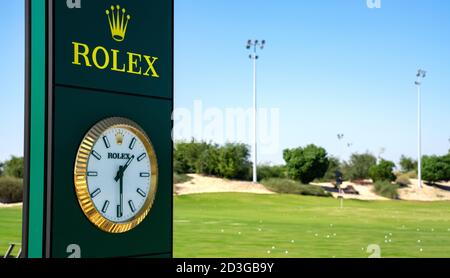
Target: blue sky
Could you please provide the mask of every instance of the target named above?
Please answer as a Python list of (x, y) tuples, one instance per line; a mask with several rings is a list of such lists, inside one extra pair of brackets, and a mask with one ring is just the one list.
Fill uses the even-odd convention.
[[(282, 149), (314, 143), (324, 147), (332, 154), (345, 156), (352, 152), (372, 151), (376, 155), (381, 148), (386, 148), (383, 157), (396, 161), (402, 153), (416, 158), (416, 92), (413, 84), (417, 68), (422, 67), (430, 72), (423, 85), (423, 151), (427, 154), (443, 154), (450, 148), (450, 81), (450, 2), (439, 0), (381, 0), (382, 9), (367, 9), (366, 0), (309, 0), (175, 0), (175, 107), (193, 108), (193, 100), (202, 100), (204, 106), (225, 107), (251, 107), (251, 64), (244, 44), (248, 38), (267, 39), (267, 45), (259, 61), (259, 106), (280, 108), (280, 150), (276, 154), (261, 156), (260, 161), (282, 163)], [(0, 69), (2, 85), (0, 91), (0, 161), (12, 154), (21, 155), (23, 147), (23, 1), (5, 1), (0, 17), (0, 26), (8, 26), (2, 36), (0, 51), (3, 65)], [(340, 144), (335, 136), (344, 132), (345, 138)], [(350, 149), (343, 145), (348, 142), (354, 143)]]

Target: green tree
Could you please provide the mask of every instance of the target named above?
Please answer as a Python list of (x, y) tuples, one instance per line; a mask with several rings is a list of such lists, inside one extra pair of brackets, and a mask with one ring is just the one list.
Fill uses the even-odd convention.
[(175, 145), (174, 154), (174, 172), (179, 174), (190, 173), (195, 173), (209, 175), (213, 175), (233, 179), (249, 179), (251, 172), (251, 163), (249, 160), (249, 147), (243, 144), (234, 144), (230, 143), (223, 146), (215, 144), (203, 142), (197, 142), (193, 140), (189, 142), (179, 142)]
[(178, 173), (196, 173), (197, 164), (200, 158), (204, 151), (208, 148), (209, 144), (205, 142), (196, 142), (194, 139), (189, 142), (179, 142), (175, 144), (174, 152), (173, 156), (174, 162), (174, 171)]
[(23, 181), (22, 179), (9, 176), (5, 177), (0, 177), (0, 203), (15, 203), (20, 202), (22, 201), (23, 189)]
[(401, 171), (404, 173), (406, 173), (417, 170), (417, 161), (409, 157), (402, 155), (400, 159), (400, 163)]
[(444, 156), (424, 156), (422, 162), (422, 178), (427, 181), (433, 183), (446, 180), (450, 180), (450, 155), (446, 155)]
[(395, 163), (382, 159), (377, 165), (373, 165), (369, 170), (369, 176), (373, 181), (374, 182), (382, 181), (386, 182), (391, 182), (395, 180), (396, 178), (395, 174), (393, 172), (395, 167)]
[(4, 163), (2, 162), (0, 162), (0, 177), (3, 176), (4, 168)]
[(446, 174), (444, 178), (445, 181), (449, 181), (450, 179), (450, 151), (448, 154), (443, 157), (443, 161), (445, 164), (447, 168)]
[(219, 147), (216, 145), (208, 144), (208, 145), (204, 147), (195, 164), (195, 168), (197, 173), (199, 173), (207, 175), (217, 175), (219, 174), (218, 170), (219, 156)]
[(261, 181), (266, 179), (277, 178), (285, 178), (286, 176), (285, 174), (286, 170), (285, 166), (279, 165), (273, 165), (275, 166), (267, 165), (258, 165), (257, 169), (257, 173), (258, 181)]
[(376, 165), (377, 160), (375, 156), (367, 152), (362, 154), (355, 153), (351, 155), (349, 162), (344, 164), (344, 176), (352, 180), (365, 179), (369, 178), (369, 170), (372, 166)]
[(24, 167), (23, 162), (23, 158), (22, 157), (18, 157), (12, 156), (10, 160), (6, 161), (4, 164), (4, 175), (6, 176), (18, 178), (23, 178), (23, 169)]
[(250, 177), (252, 164), (249, 160), (250, 153), (248, 145), (242, 144), (233, 144), (229, 143), (219, 148), (218, 153), (218, 162), (217, 169), (218, 175), (225, 178), (234, 179), (248, 180)]
[(309, 145), (304, 148), (299, 147), (294, 149), (284, 149), (283, 156), (287, 166), (288, 174), (292, 179), (296, 180), (300, 180), (303, 184), (308, 184), (317, 178), (322, 178), (325, 174), (328, 168), (329, 164), (327, 153), (325, 149), (314, 145)]
[(327, 170), (323, 178), (329, 181), (334, 181), (336, 178), (336, 171), (342, 171), (341, 168), (341, 163), (339, 159), (335, 157), (332, 156), (328, 158), (329, 162), (329, 165)]

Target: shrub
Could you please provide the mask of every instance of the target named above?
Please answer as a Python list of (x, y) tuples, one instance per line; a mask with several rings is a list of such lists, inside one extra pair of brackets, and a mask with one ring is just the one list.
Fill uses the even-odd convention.
[(248, 180), (251, 175), (251, 168), (252, 164), (249, 160), (250, 151), (248, 146), (244, 144), (234, 144), (230, 143), (223, 146), (204, 142), (198, 142), (193, 141), (189, 142), (180, 142), (176, 144), (174, 152), (174, 172), (181, 174), (188, 173), (195, 173), (207, 175), (213, 175), (226, 178)]
[(360, 154), (356, 153), (351, 155), (349, 162), (344, 164), (344, 178), (352, 180), (358, 180), (365, 179), (369, 178), (369, 170), (372, 166), (376, 165), (377, 160), (375, 156), (367, 152), (368, 153)]
[(450, 180), (450, 154), (445, 156), (423, 156), (422, 166), (423, 176), (422, 174), (423, 179), (429, 182), (434, 183), (440, 181), (446, 180)]
[(277, 193), (286, 194), (295, 194), (308, 196), (331, 197), (332, 195), (319, 186), (313, 185), (306, 185), (290, 179), (285, 179), (274, 178), (270, 179), (262, 180), (262, 184), (272, 191)]
[(0, 177), (0, 203), (14, 203), (21, 202), (23, 197), (23, 183), (22, 179), (15, 178), (13, 177)]
[(272, 178), (285, 178), (286, 176), (286, 168), (283, 166), (277, 166), (263, 165), (259, 165), (257, 168), (257, 173), (258, 181), (259, 181)]
[(399, 199), (398, 191), (399, 187), (399, 185), (393, 184), (389, 182), (376, 182), (374, 185), (374, 192), (379, 195), (387, 198), (394, 199)]
[(186, 168), (184, 167), (185, 165), (178, 160), (175, 159), (175, 155), (174, 153), (173, 165), (173, 169), (174, 173), (180, 173), (178, 174), (186, 173)]
[(202, 152), (199, 156), (198, 159), (195, 164), (195, 169), (196, 173), (200, 173), (206, 175), (217, 175), (219, 174), (218, 170), (219, 156), (219, 149), (217, 145), (208, 145), (203, 148)]
[(318, 178), (322, 178), (328, 169), (329, 163), (325, 149), (314, 145), (309, 145), (304, 148), (288, 149), (284, 150), (283, 157), (286, 162), (288, 176), (305, 184), (307, 184)]
[(250, 178), (252, 165), (249, 160), (250, 152), (248, 146), (244, 144), (233, 144), (229, 143), (218, 149), (218, 155), (217, 174), (221, 177), (232, 179), (236, 179), (247, 180)]
[(6, 161), (4, 164), (4, 175), (6, 176), (18, 178), (22, 179), (23, 177), (23, 167), (24, 167), (23, 163), (23, 159), (22, 157), (18, 157), (12, 156), (10, 160)]
[(181, 174), (175, 173), (173, 175), (173, 184), (175, 184), (184, 183), (189, 181), (193, 179), (192, 178), (185, 174)]
[(443, 180), (446, 181), (450, 181), (450, 149), (449, 152), (447, 155), (442, 156), (442, 161), (446, 166), (446, 170), (447, 168), (446, 174)]
[(396, 177), (393, 172), (395, 165), (392, 161), (381, 160), (377, 165), (373, 165), (369, 170), (369, 176), (373, 181), (374, 182), (382, 181), (386, 181), (390, 182), (395, 180), (397, 178)]
[(173, 156), (174, 162), (174, 171), (178, 173), (196, 173), (196, 167), (200, 157), (207, 148), (212, 147), (212, 145), (204, 142), (196, 142), (193, 140), (190, 142), (179, 142), (175, 144), (174, 152)]
[(400, 163), (401, 171), (404, 173), (412, 172), (417, 170), (417, 161), (409, 157), (402, 155), (400, 159)]
[(397, 177), (395, 182), (400, 186), (404, 187), (410, 185), (411, 183), (410, 179), (408, 175), (409, 174), (402, 174)]

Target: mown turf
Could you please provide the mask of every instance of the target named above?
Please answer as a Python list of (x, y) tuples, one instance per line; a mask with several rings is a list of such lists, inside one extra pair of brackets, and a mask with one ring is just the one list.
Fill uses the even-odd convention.
[[(337, 257), (368, 257), (366, 250), (370, 244), (379, 244), (382, 257), (450, 257), (450, 202), (435, 202), (431, 203), (396, 201), (386, 201), (370, 202), (345, 200), (343, 209), (339, 209), (339, 201), (331, 198), (308, 197), (292, 195), (262, 195), (226, 193), (182, 196), (175, 197), (174, 226), (174, 256), (179, 257), (322, 257), (328, 258)], [(4, 253), (9, 243), (20, 241), (21, 223), (21, 208), (2, 208), (0, 212), (0, 253)]]
[(331, 198), (308, 197), (289, 195), (258, 195), (229, 193), (231, 194), (216, 194), (181, 196), (175, 198), (174, 227), (174, 256), (179, 257), (321, 257), (327, 258), (340, 257), (368, 257), (367, 247), (372, 244), (379, 244), (382, 257), (450, 257), (450, 202), (423, 203), (419, 202), (393, 201), (366, 202), (345, 200), (343, 209), (339, 209), (339, 201)]
[[(22, 217), (22, 209), (19, 207), (15, 207), (13, 208), (1, 208), (0, 211), (0, 257), (3, 257), (3, 255), (7, 250), (10, 243), (21, 243), (21, 233), (22, 225), (21, 221)], [(13, 255), (16, 255), (19, 248), (16, 247), (15, 252), (13, 252)]]

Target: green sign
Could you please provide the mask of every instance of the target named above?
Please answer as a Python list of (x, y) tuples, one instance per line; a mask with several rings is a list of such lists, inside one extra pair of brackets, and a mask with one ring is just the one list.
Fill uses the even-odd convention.
[(23, 243), (23, 255), (30, 258), (103, 257), (172, 257), (172, 142), (171, 138), (173, 101), (173, 1), (161, 0), (31, 0), (27, 0), (27, 55), (25, 181)]

